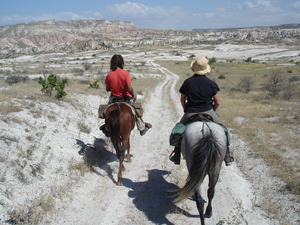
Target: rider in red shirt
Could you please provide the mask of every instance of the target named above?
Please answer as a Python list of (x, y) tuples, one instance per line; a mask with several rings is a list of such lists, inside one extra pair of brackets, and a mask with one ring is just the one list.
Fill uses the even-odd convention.
[[(111, 104), (117, 101), (130, 102), (137, 99), (137, 95), (134, 94), (134, 91), (131, 85), (131, 78), (129, 72), (123, 69), (124, 65), (124, 61), (122, 55), (114, 55), (111, 59), (110, 67), (111, 71), (107, 75), (105, 81), (106, 87), (106, 91), (111, 93), (108, 104)], [(136, 114), (135, 116), (136, 124), (141, 136), (142, 136), (153, 126), (149, 123), (146, 123)], [(107, 132), (103, 124), (100, 128), (107, 137)]]
[(133, 96), (133, 98), (135, 97), (134, 94), (132, 96), (128, 89), (133, 89), (128, 86), (131, 86), (131, 78), (129, 72), (125, 70), (121, 69), (117, 69), (113, 71), (111, 71), (109, 72), (106, 77), (105, 81), (106, 87), (109, 87), (109, 90), (113, 96), (122, 97), (129, 97)]

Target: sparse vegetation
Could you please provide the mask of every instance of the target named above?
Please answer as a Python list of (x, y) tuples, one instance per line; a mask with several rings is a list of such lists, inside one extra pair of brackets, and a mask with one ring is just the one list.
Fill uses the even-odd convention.
[(275, 97), (275, 96), (279, 95), (280, 92), (283, 88), (283, 82), (284, 80), (282, 72), (279, 70), (272, 70), (270, 74), (268, 75), (268, 79), (264, 86), (271, 94), (271, 95)]
[(62, 97), (67, 95), (67, 94), (64, 90), (65, 86), (68, 81), (68, 79), (66, 78), (62, 79), (60, 82), (56, 75), (52, 74), (49, 75), (49, 76), (44, 79), (41, 77), (39, 77), (39, 79), (38, 83), (43, 86), (42, 87), (41, 91), (46, 94), (50, 95), (51, 97), (53, 89), (54, 90), (56, 90), (56, 95), (54, 96), (58, 99), (61, 99)]
[(90, 88), (100, 89), (99, 88), (98, 80), (97, 80), (91, 83), (90, 84)]
[(211, 64), (216, 63), (216, 58), (214, 57), (212, 58), (210, 58), (209, 61), (209, 65), (213, 65)]
[[(297, 189), (300, 179), (299, 156), (290, 158), (286, 156), (291, 154), (299, 148), (297, 138), (299, 138), (300, 134), (297, 128), (300, 124), (299, 116), (300, 108), (295, 102), (299, 101), (300, 92), (290, 82), (287, 78), (289, 73), (285, 66), (278, 66), (274, 69), (273, 65), (266, 64), (229, 63), (216, 62), (209, 78), (216, 80), (221, 89), (220, 96), (222, 105), (219, 111), (222, 123), (234, 129), (235, 132), (248, 143), (250, 144), (253, 154), (260, 156), (275, 171), (276, 175), (282, 179), (288, 184), (286, 191), (291, 191), (295, 194), (300, 194)], [(186, 65), (164, 62), (159, 62), (165, 67), (177, 74), (181, 74), (180, 86), (186, 77), (182, 75), (189, 71), (189, 61)], [(242, 126), (234, 120), (237, 117), (245, 118)], [(232, 92), (232, 87), (240, 87), (234, 90), (243, 89), (245, 93), (237, 92)], [(294, 66), (293, 71), (300, 72), (300, 68)], [(294, 82), (298, 82), (297, 76), (290, 78)], [(226, 73), (226, 79), (215, 79), (225, 75)], [(260, 98), (257, 96), (269, 96)], [(281, 71), (287, 71), (285, 74)]]
[(5, 81), (10, 85), (16, 84), (21, 82), (25, 82), (29, 80), (29, 77), (28, 76), (12, 75), (10, 76), (8, 76)]
[(89, 70), (91, 68), (92, 64), (90, 63), (84, 63), (83, 65), (85, 70)]
[[(43, 167), (59, 178), (66, 181), (64, 185), (54, 183), (51, 187), (47, 187), (30, 200), (31, 203), (21, 204), (16, 202), (13, 209), (7, 214), (9, 222), (17, 224), (41, 224), (45, 215), (55, 209), (55, 200), (69, 195), (69, 188), (76, 184), (84, 174), (90, 171), (90, 165), (99, 166), (100, 158), (91, 157), (87, 161), (86, 156), (82, 162), (74, 160), (67, 162), (68, 166), (57, 166), (52, 168), (44, 163), (51, 163), (61, 155), (54, 155), (54, 149), (61, 147), (48, 144), (41, 145), (40, 140), (50, 139), (63, 130), (68, 131), (67, 127), (74, 126), (76, 132), (67, 134), (78, 141), (76, 136), (93, 136), (94, 125), (89, 127), (90, 122), (83, 119), (77, 123), (78, 117), (65, 117), (64, 122), (58, 121), (63, 115), (63, 107), (67, 104), (77, 110), (83, 110), (82, 114), (94, 114), (93, 109), (87, 109), (77, 101), (85, 95), (104, 96), (108, 98), (103, 81), (108, 67), (107, 58), (100, 56), (96, 57), (92, 55), (96, 59), (105, 61), (105, 63), (97, 63), (88, 69), (93, 76), (79, 77), (68, 79), (68, 83), (64, 88), (69, 95), (61, 102), (40, 93), (40, 86), (36, 80), (27, 79), (23, 81), (13, 77), (11, 84), (4, 79), (0, 79), (0, 114), (3, 123), (17, 127), (25, 123), (26, 128), (20, 129), (20, 134), (4, 133), (0, 134), (0, 141), (9, 147), (3, 149), (0, 154), (0, 163), (8, 165), (6, 169), (0, 169), (0, 182), (5, 183), (10, 179), (14, 179), (25, 187), (29, 184), (44, 179)], [(298, 104), (300, 95), (298, 88), (300, 79), (300, 68), (296, 66), (291, 69), (287, 66), (240, 61), (231, 60), (227, 62), (221, 62), (213, 61), (212, 72), (208, 76), (217, 82), (220, 87), (221, 106), (218, 111), (221, 115), (222, 122), (233, 130), (240, 138), (248, 143), (250, 147), (249, 154), (262, 159), (271, 168), (273, 173), (287, 183), (281, 191), (300, 195), (300, 175), (298, 151), (299, 147), (299, 138), (300, 108)], [(181, 76), (176, 88), (177, 91), (183, 80), (192, 74), (190, 67), (190, 61), (163, 61), (158, 63)], [(138, 78), (132, 80), (135, 92), (147, 99), (148, 93), (161, 80), (156, 78)], [(56, 74), (68, 74), (73, 72), (77, 75), (84, 75), (84, 69), (73, 69), (73, 67), (82, 67), (86, 57), (81, 53), (73, 57), (74, 66), (67, 65), (63, 68), (57, 68)], [(279, 218), (282, 214), (276, 207), (275, 203), (265, 196), (265, 205), (259, 206), (267, 209), (270, 216), (275, 213)], [(38, 62), (33, 62), (30, 66), (35, 65), (35, 69), (25, 65), (14, 65), (16, 71), (26, 70), (28, 74), (36, 74), (40, 69)], [(134, 73), (141, 73), (140, 66), (135, 65), (131, 62), (126, 62), (126, 67)], [(159, 71), (152, 71), (147, 64), (142, 62), (142, 73), (163, 74)], [(242, 170), (246, 173), (252, 169), (236, 154), (236, 159), (241, 164)], [(278, 81), (270, 79), (278, 68), (283, 79)], [(14, 197), (14, 190), (7, 188), (4, 194), (11, 201)], [(11, 168), (14, 168), (14, 176), (9, 175)], [(28, 122), (29, 117), (34, 118), (35, 123)], [(237, 122), (236, 117), (244, 118), (242, 122)], [(271, 93), (280, 85), (279, 92)], [(51, 108), (59, 106), (58, 112)], [(225, 219), (218, 223), (225, 223), (229, 221)], [(56, 129), (49, 129), (54, 123)], [(62, 149), (62, 156), (67, 149)], [(237, 154), (239, 149), (232, 149)], [(96, 88), (88, 88), (90, 84)], [(11, 160), (12, 155), (17, 158)], [(235, 220), (236, 223), (244, 221)], [(43, 122), (40, 118), (47, 119)], [(86, 149), (92, 147), (86, 145)], [(108, 171), (114, 169), (108, 167)], [(181, 174), (180, 179), (185, 176)], [(52, 88), (52, 92), (57, 90)]]
[(91, 132), (91, 128), (82, 122), (78, 122), (77, 125), (78, 128), (81, 132), (89, 134)]
[(244, 91), (246, 93), (251, 92), (249, 91), (253, 90), (255, 83), (252, 78), (253, 77), (244, 77), (246, 78), (241, 78), (241, 80), (239, 84), (238, 85), (238, 90)]

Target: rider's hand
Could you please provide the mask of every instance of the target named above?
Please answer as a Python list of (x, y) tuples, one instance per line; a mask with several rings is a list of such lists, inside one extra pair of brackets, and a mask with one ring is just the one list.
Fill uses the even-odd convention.
[(137, 95), (134, 94), (133, 97), (134, 101), (135, 100), (137, 99)]

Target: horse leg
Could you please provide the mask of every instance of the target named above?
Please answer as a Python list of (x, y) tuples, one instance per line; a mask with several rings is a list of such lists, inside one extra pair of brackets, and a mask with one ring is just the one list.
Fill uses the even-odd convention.
[(123, 163), (124, 157), (124, 153), (122, 154), (121, 152), (119, 159), (119, 165), (118, 180), (117, 185), (121, 186), (123, 185), (122, 178), (122, 171), (126, 170), (125, 169)]
[(213, 174), (215, 175), (209, 175), (209, 187), (207, 192), (208, 198), (208, 204), (206, 208), (205, 215), (206, 218), (210, 218), (212, 215), (212, 200), (214, 196), (215, 190), (215, 186), (218, 180), (219, 175), (217, 174)]
[(122, 180), (122, 171), (126, 170), (125, 169), (124, 164), (123, 166), (124, 156), (124, 151), (119, 152), (118, 150), (117, 152), (117, 156), (119, 160), (119, 167), (118, 178), (117, 185), (121, 186), (123, 185)]
[(128, 136), (127, 147), (127, 162), (132, 162), (130, 155), (130, 141)]
[(196, 202), (197, 208), (199, 212), (201, 225), (204, 225), (205, 224), (204, 219), (204, 202), (201, 196), (200, 190), (200, 186), (196, 192), (195, 191)]

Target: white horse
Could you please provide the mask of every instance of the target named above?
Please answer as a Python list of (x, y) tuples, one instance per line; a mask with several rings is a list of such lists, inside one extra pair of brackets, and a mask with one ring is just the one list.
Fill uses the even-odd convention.
[[(218, 124), (211, 122), (202, 122), (195, 122), (187, 126), (186, 130), (181, 143), (181, 148), (183, 156), (186, 160), (187, 166), (189, 173), (186, 183), (177, 197), (174, 201), (179, 202), (190, 197), (191, 195), (195, 194), (197, 207), (200, 215), (201, 224), (204, 225), (204, 217), (210, 218), (212, 214), (212, 200), (214, 196), (215, 186), (218, 180), (221, 167), (225, 156), (227, 145), (227, 137), (223, 128)], [(204, 201), (201, 195), (201, 185), (206, 175), (209, 175), (209, 186), (207, 194), (208, 196), (208, 204), (204, 215)]]

